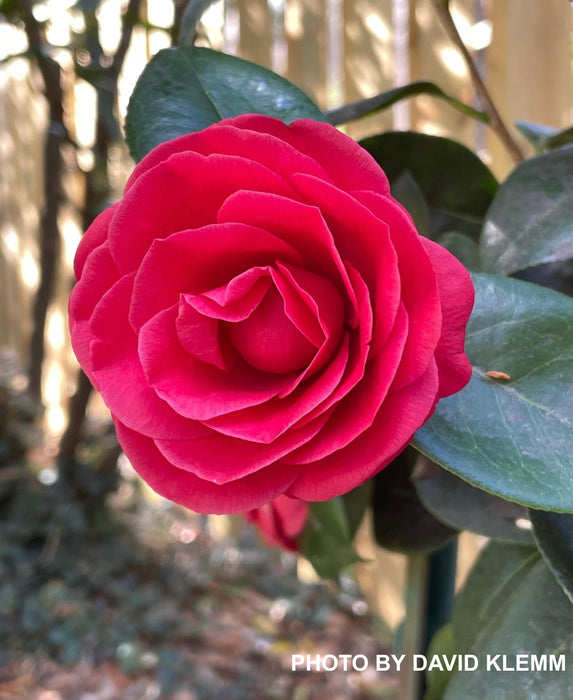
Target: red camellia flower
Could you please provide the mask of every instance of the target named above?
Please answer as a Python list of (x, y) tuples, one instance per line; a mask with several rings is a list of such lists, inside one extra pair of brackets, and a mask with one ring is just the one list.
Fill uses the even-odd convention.
[(73, 347), (85, 371), (111, 410), (120, 443), (138, 473), (161, 495), (200, 512), (227, 513), (251, 510), (284, 494), (307, 501), (324, 500), (348, 491), (379, 471), (408, 444), (416, 430), (430, 417), (439, 399), (463, 388), (471, 372), (464, 350), (465, 327), (473, 302), (473, 286), (463, 266), (443, 248), (417, 234), (409, 215), (390, 194), (387, 178), (376, 162), (358, 144), (327, 124), (302, 119), (290, 125), (259, 115), (244, 115), (159, 145), (134, 169), (122, 200), (101, 214), (83, 237), (74, 263), (77, 282), (69, 302)]
[(255, 524), (260, 531), (266, 543), (273, 546), (278, 546), (289, 551), (301, 551), (296, 539), (301, 534), (305, 526), (309, 507), (307, 502), (282, 495), (266, 504), (245, 514), (246, 519)]

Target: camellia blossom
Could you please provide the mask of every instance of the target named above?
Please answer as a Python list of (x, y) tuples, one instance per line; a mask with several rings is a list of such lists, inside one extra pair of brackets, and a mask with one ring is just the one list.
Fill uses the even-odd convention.
[(407, 211), (391, 196), (385, 173), (364, 149), (330, 125), (303, 119), (288, 126), (274, 118), (247, 114), (159, 145), (136, 166), (121, 201), (100, 214), (81, 241), (75, 260), (76, 285), (69, 300), (72, 343), (81, 365), (110, 409), (122, 447), (137, 472), (159, 493), (198, 512), (225, 513), (249, 511), (283, 495), (308, 501), (325, 500), (353, 489), (383, 468), (408, 444), (416, 430), (430, 417), (439, 399), (460, 390), (470, 379), (470, 366), (464, 352), (465, 327), (473, 304), (473, 285), (464, 267), (442, 247), (418, 235)]
[(273, 546), (277, 546), (290, 551), (301, 551), (296, 538), (303, 532), (308, 514), (309, 506), (307, 502), (282, 495), (270, 502), (245, 514), (246, 519), (256, 525), (266, 543)]

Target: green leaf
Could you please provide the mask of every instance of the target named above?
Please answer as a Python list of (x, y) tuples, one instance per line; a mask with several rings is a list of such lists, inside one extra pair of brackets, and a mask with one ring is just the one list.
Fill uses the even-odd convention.
[(534, 510), (530, 510), (530, 516), (534, 529), (534, 534), (539, 548), (549, 567), (569, 599), (573, 602), (573, 515)]
[(477, 243), (467, 235), (453, 231), (441, 234), (436, 238), (436, 242), (440, 244), (456, 257), (470, 272), (481, 272), (481, 263), (479, 247)]
[(338, 497), (327, 501), (311, 503), (304, 531), (300, 537), (299, 542), (301, 552), (310, 562), (319, 576), (323, 578), (336, 580), (344, 567), (350, 564), (362, 561), (352, 546), (352, 540), (342, 500)]
[(427, 510), (446, 525), (459, 530), (467, 530), (491, 538), (505, 541), (534, 545), (530, 530), (519, 527), (516, 523), (521, 520), (528, 522), (529, 517), (526, 509), (518, 504), (501, 499), (471, 485), (433, 463), (425, 458), (421, 458), (414, 473), (414, 481), (417, 492)]
[[(476, 302), (467, 330), (466, 350), (473, 367), (473, 375), (469, 385), (457, 394), (440, 401), (432, 418), (416, 433), (413, 445), (435, 462), (482, 489), (537, 509), (573, 512), (573, 401), (573, 300), (556, 292), (518, 280), (478, 274), (473, 276), (476, 292)], [(488, 370), (502, 372), (512, 377), (509, 381), (487, 377)]]
[[(507, 577), (506, 557), (511, 556), (507, 548), (497, 559), (497, 565), (502, 567), (506, 586), (500, 590), (495, 578), (496, 571), (490, 560), (490, 586), (482, 587), (481, 601), (486, 600), (497, 587), (497, 594), (493, 596), (494, 607), (467, 609), (466, 624), (482, 627), (469, 651), (478, 658), (479, 667), (471, 673), (458, 672), (451, 678), (443, 700), (517, 700), (569, 698), (573, 696), (573, 670), (570, 662), (573, 649), (573, 608), (543, 561), (539, 560), (535, 563), (525, 560), (513, 576)], [(551, 656), (557, 657), (564, 655), (565, 664), (560, 671), (548, 671)], [(517, 654), (528, 665), (529, 669), (513, 673), (502, 670), (504, 661), (507, 669), (517, 667)], [(462, 625), (454, 611), (454, 627), (457, 634)], [(547, 655), (547, 669), (537, 669), (534, 664), (541, 663)], [(488, 657), (496, 661), (500, 670), (492, 666), (488, 669)], [(476, 582), (471, 574), (467, 586), (474, 587)]]
[(325, 114), (332, 125), (337, 125), (349, 122), (371, 114), (386, 110), (401, 100), (423, 95), (429, 95), (443, 100), (459, 111), (481, 122), (489, 123), (489, 118), (486, 113), (479, 111), (449, 95), (433, 83), (426, 81), (418, 81), (389, 90), (372, 97), (360, 100), (329, 111)]
[[(439, 656), (444, 655), (450, 658), (457, 653), (453, 627), (450, 622), (439, 629), (432, 639), (428, 649), (427, 656), (431, 657), (435, 655)], [(423, 700), (441, 700), (443, 696), (448, 683), (454, 671), (433, 669), (426, 671), (426, 690)]]
[(199, 131), (222, 119), (248, 113), (256, 113), (276, 117), (287, 123), (300, 118), (309, 118), (325, 122), (324, 114), (301, 90), (275, 73), (250, 62), (205, 48), (181, 47), (159, 51), (145, 68), (136, 85), (129, 104), (125, 127), (127, 142), (134, 160), (139, 160), (160, 143), (188, 133)]
[(499, 185), (491, 172), (473, 152), (458, 142), (445, 138), (412, 132), (388, 132), (364, 139), (360, 143), (375, 159), (385, 171), (392, 185), (406, 172), (415, 180), (430, 210), (429, 236), (435, 239), (438, 234), (453, 230), (468, 234), (477, 240), (483, 220)]
[(520, 164), (500, 187), (486, 218), (481, 243), (482, 258), (484, 271), (505, 275), (542, 263), (566, 260), (573, 257), (573, 146), (568, 146), (530, 159)]
[(452, 620), (458, 653), (468, 653), (481, 643), (482, 638), (488, 634), (490, 628), (504, 613), (510, 600), (517, 592), (525, 575), (540, 561), (539, 553), (530, 547), (492, 542), (483, 551), (474, 565), (462, 589), (456, 598)]
[(423, 194), (417, 182), (412, 176), (410, 172), (405, 171), (394, 180), (391, 187), (392, 196), (402, 204), (407, 209), (411, 216), (418, 232), (423, 235), (428, 236), (430, 227), (429, 220), (430, 216), (427, 204)]
[(435, 518), (423, 505), (410, 478), (417, 455), (411, 448), (407, 448), (373, 478), (374, 487), (372, 500), (374, 531), (377, 543), (385, 549), (402, 553), (416, 553), (436, 550), (454, 537), (458, 533)]

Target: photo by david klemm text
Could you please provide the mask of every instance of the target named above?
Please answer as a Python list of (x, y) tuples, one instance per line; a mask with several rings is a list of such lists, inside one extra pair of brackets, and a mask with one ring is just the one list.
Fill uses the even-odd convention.
[(435, 670), (448, 671), (466, 671), (470, 672), (482, 669), (493, 672), (564, 672), (566, 668), (566, 656), (551, 654), (508, 654), (498, 653), (479, 657), (473, 654), (429, 655), (415, 654), (411, 656), (394, 654), (386, 655), (380, 654), (370, 658), (362, 654), (353, 655), (349, 654), (292, 654), (291, 659), (291, 671), (299, 671), (330, 672), (339, 670), (361, 672), (373, 667), (378, 672), (398, 672), (407, 668), (417, 671)]

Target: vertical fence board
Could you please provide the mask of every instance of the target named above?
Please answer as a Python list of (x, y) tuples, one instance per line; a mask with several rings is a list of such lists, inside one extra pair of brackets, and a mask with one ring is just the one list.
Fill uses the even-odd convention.
[[(349, 102), (367, 98), (393, 87), (393, 47), (392, 0), (344, 0), (345, 68), (345, 100)], [(393, 123), (392, 113), (389, 109), (383, 113), (364, 118), (348, 126), (347, 133), (356, 139), (382, 132), (391, 128)]]
[[(493, 38), (487, 54), (487, 83), (495, 103), (509, 126), (517, 120), (526, 120), (554, 126), (569, 126), (573, 116), (572, 40), (571, 36), (572, 14), (572, 3), (561, 0), (493, 0), (490, 15), (493, 27)], [(493, 158), (494, 168), (499, 175), (505, 175), (514, 164), (495, 135), (491, 136), (488, 145)]]
[[(436, 83), (441, 89), (471, 105), (474, 95), (468, 72), (461, 55), (446, 34), (429, 0), (411, 0), (410, 11), (410, 52), (411, 80), (428, 80)], [(428, 133), (456, 138), (470, 147), (475, 145), (475, 122), (441, 101), (431, 97), (421, 96), (414, 99), (412, 105), (412, 128)], [(470, 25), (473, 21), (473, 0), (452, 0), (451, 5), (457, 26)]]
[(238, 52), (241, 57), (270, 68), (271, 62), (272, 20), (267, 0), (240, 0), (237, 5), (239, 13), (240, 31)]
[(46, 123), (46, 106), (34, 83), (28, 62), (23, 59), (14, 59), (0, 67), (0, 204), (0, 346), (5, 345), (17, 351), (22, 364), (27, 364), (31, 329), (31, 307), (37, 283), (38, 269), (38, 250), (37, 237), (43, 196), (42, 173), (44, 138)]
[(323, 110), (326, 106), (326, 0), (286, 0), (285, 13), (285, 26), (288, 51), (288, 59), (287, 78), (304, 90)]

